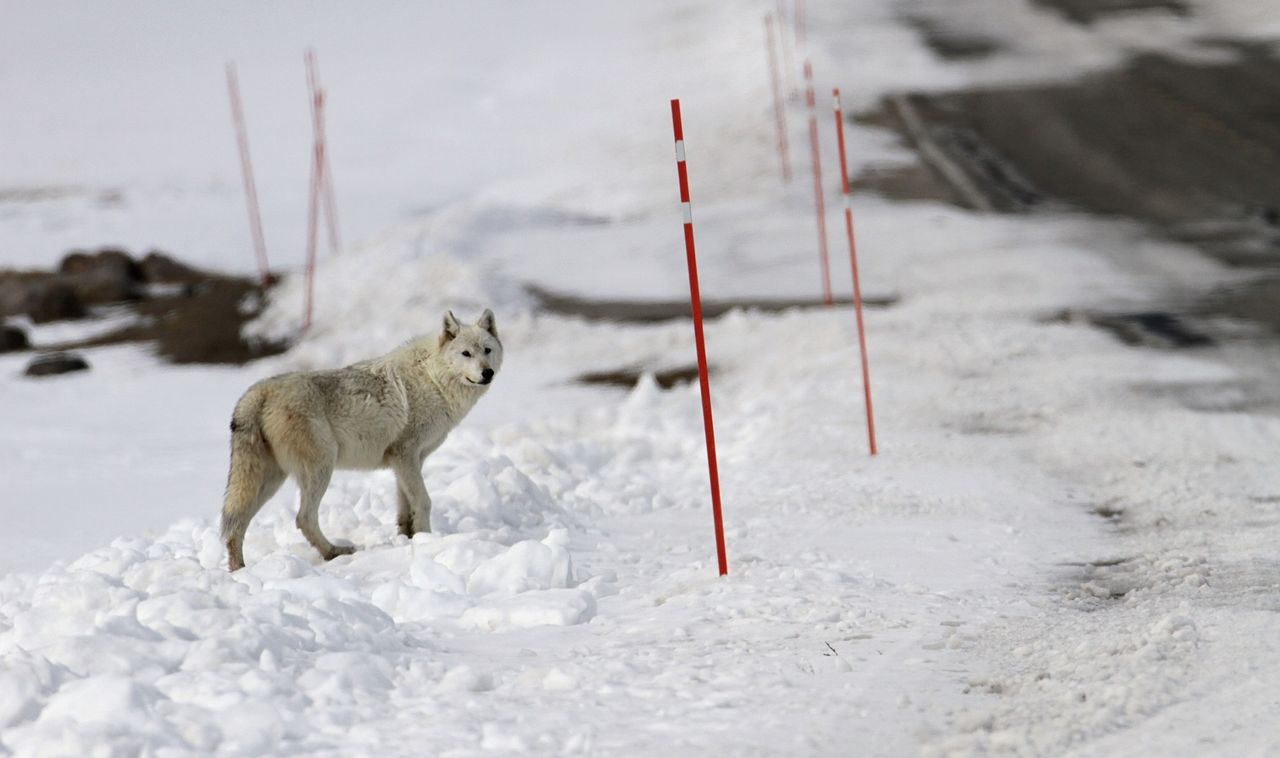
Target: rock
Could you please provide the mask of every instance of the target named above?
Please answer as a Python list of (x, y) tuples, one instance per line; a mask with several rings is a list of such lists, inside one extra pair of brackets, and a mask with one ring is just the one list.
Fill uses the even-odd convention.
[(16, 315), (22, 313), (26, 303), (27, 287), (25, 283), (15, 275), (11, 274), (0, 273), (0, 316)]
[(84, 304), (73, 287), (66, 283), (52, 278), (41, 281), (34, 281), (27, 286), (21, 310), (29, 316), (34, 323), (45, 323), (58, 320), (83, 318), (86, 314)]
[(142, 271), (139, 263), (122, 250), (105, 249), (93, 254), (76, 251), (69, 254), (62, 260), (59, 267), (60, 279), (74, 288), (81, 301), (87, 304), (99, 304), (135, 300), (141, 297), (140, 283), (142, 279)]
[(87, 304), (104, 304), (141, 299), (142, 293), (138, 283), (119, 268), (102, 267), (76, 274), (58, 277), (74, 289), (81, 301)]
[(82, 251), (72, 251), (63, 258), (59, 265), (59, 272), (66, 274), (74, 274), (83, 272), (89, 270), (93, 267), (93, 254)]
[(42, 355), (36, 358), (26, 367), (25, 375), (33, 377), (50, 376), (90, 369), (88, 362), (78, 354), (61, 352)]
[(161, 252), (152, 250), (144, 257), (139, 265), (141, 278), (148, 283), (179, 284), (191, 284), (208, 279), (209, 275), (197, 269), (188, 266)]
[(7, 326), (0, 326), (0, 353), (26, 350), (31, 346), (25, 332), (17, 327)]
[(94, 254), (81, 251), (73, 251), (63, 258), (59, 266), (59, 274), (81, 274), (92, 271), (107, 270), (134, 281), (138, 281), (142, 279), (140, 264), (124, 251), (115, 249), (103, 249)]

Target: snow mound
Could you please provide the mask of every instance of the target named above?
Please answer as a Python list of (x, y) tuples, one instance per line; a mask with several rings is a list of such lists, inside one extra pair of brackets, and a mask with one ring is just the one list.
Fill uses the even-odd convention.
[[(459, 309), (459, 316), (488, 307), (502, 310), (505, 315), (525, 308), (529, 299), (520, 286), (489, 267), (470, 260), (478, 236), (502, 227), (496, 218), (528, 218), (520, 212), (503, 213), (470, 203), (460, 203), (393, 227), (367, 243), (318, 262), (313, 301), (313, 321), (300, 355), (291, 356), (295, 361), (327, 365), (349, 362), (346, 353), (338, 349), (354, 336), (350, 325), (357, 324), (359, 357), (391, 348), (409, 335), (437, 330), (444, 310)], [(245, 335), (252, 338), (291, 339), (301, 331), (308, 282), (302, 272), (289, 276), (270, 292), (268, 305), (260, 317), (246, 326)]]
[(154, 540), (126, 538), (38, 575), (10, 575), (0, 584), (0, 725), (8, 727), (4, 745), (19, 754), (53, 750), (56, 754), (89, 754), (93, 746), (109, 743), (124, 754), (133, 749), (230, 750), (249, 753), (289, 736), (287, 723), (271, 715), (286, 704), (310, 703), (340, 724), (364, 705), (405, 691), (407, 679), (422, 688), (481, 689), (483, 676), (452, 672), (430, 655), (438, 639), (464, 631), (488, 633), (546, 625), (575, 625), (592, 620), (601, 584), (576, 571), (570, 551), (569, 514), (506, 457), (496, 456), (472, 463), (437, 500), (443, 530), (409, 539), (394, 533), (394, 481), (379, 474), (349, 479), (332, 488), (323, 509), (329, 534), (355, 540), (361, 550), (326, 564), (300, 539), (289, 508), (269, 508), (250, 528), (248, 568), (229, 574), (216, 526), (207, 520), (182, 520)]
[[(551, 624), (564, 625), (588, 622), (595, 613), (595, 598), (589, 587), (578, 588), (566, 530), (553, 528), (543, 540), (521, 540), (509, 545), (473, 534), (423, 535), (364, 550), (326, 564), (286, 549), (260, 557), (235, 575), (222, 566), (218, 534), (210, 523), (185, 521), (156, 540), (121, 539), (66, 566), (57, 566), (38, 576), (7, 578), (0, 604), (0, 722), (9, 727), (5, 744), (19, 753), (55, 748), (57, 754), (89, 754), (92, 746), (110, 741), (117, 749), (175, 747), (201, 751), (218, 746), (250, 752), (279, 738), (286, 722), (266, 716), (285, 703), (303, 703), (339, 715), (372, 700), (385, 700), (412, 667), (420, 667), (435, 638), (452, 630), (497, 631)], [(454, 687), (458, 678), (436, 664), (416, 678), (421, 686)], [(251, 714), (247, 721), (216, 714)]]
[[(118, 749), (254, 752), (285, 741), (307, 741), (276, 714), (302, 706), (319, 711), (315, 723), (351, 723), (369, 707), (421, 691), (424, 697), (488, 690), (495, 685), (470, 657), (464, 666), (448, 666), (450, 639), (540, 627), (584, 624), (596, 618), (598, 598), (616, 592), (605, 577), (592, 577), (574, 565), (573, 545), (591, 548), (590, 516), (602, 513), (628, 515), (702, 502), (705, 484), (688, 461), (699, 459), (695, 392), (663, 392), (645, 381), (620, 404), (585, 415), (503, 427), (486, 435), (461, 429), (428, 463), (427, 481), (434, 494), (434, 532), (407, 538), (397, 533), (395, 483), (389, 472), (339, 474), (320, 508), (323, 528), (331, 538), (357, 545), (355, 554), (324, 563), (296, 529), (294, 504), (280, 497), (256, 518), (246, 538), (247, 568), (229, 574), (216, 525), (209, 519), (179, 521), (156, 538), (121, 538), (66, 565), (56, 564), (41, 574), (0, 578), (0, 719), (6, 747), (19, 754), (47, 751), (79, 755), (108, 742)], [(548, 676), (545, 689), (568, 689), (573, 679), (563, 672)]]

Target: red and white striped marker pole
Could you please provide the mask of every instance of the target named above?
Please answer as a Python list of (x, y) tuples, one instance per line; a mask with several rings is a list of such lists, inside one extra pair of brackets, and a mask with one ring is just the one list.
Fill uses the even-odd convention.
[(324, 99), (323, 89), (320, 82), (314, 51), (308, 48), (305, 56), (307, 68), (308, 82), (312, 97), (313, 126), (319, 136), (322, 158), (318, 179), (318, 188), (323, 194), (324, 209), (331, 252), (335, 254), (341, 249), (331, 167), (325, 136), (325, 127), (321, 105)]
[(816, 115), (816, 103), (813, 86), (811, 63), (806, 60), (804, 64), (804, 73), (806, 84), (806, 102), (809, 113), (809, 126), (811, 150), (812, 171), (813, 175), (819, 252), (824, 303), (829, 306), (833, 303), (832, 299), (825, 214), (824, 193), (821, 174), (818, 129)]
[(236, 71), (234, 63), (228, 62), (226, 66), (226, 73), (233, 120), (236, 131), (251, 233), (260, 275), (261, 286), (265, 289), (270, 283), (270, 276), (259, 205), (250, 156), (247, 129), (245, 124)]
[(852, 283), (863, 380), (865, 407), (870, 454), (874, 456), (877, 452), (868, 360), (863, 319), (862, 303), (851, 203), (851, 194), (848, 176), (843, 123), (843, 116), (839, 91), (837, 87), (833, 92), (834, 106), (845, 220), (852, 274)]
[(312, 320), (315, 261), (320, 192), (320, 183), (323, 178), (323, 142), (320, 116), (323, 106), (323, 94), (318, 90), (311, 64), (311, 53), (308, 49), (306, 56), (308, 67), (308, 82), (311, 98), (313, 129), (313, 157), (311, 169), (308, 206), (305, 270), (306, 280), (304, 306), (303, 331), (309, 329)]
[(792, 35), (786, 34), (789, 27), (785, 10), (785, 0), (777, 0), (777, 15), (779, 26), (780, 45), (782, 50), (783, 67), (786, 73), (786, 85), (788, 94), (793, 94), (797, 91), (796, 80), (796, 74), (794, 66), (794, 40)]
[(721, 576), (727, 575), (727, 564), (720, 496), (711, 403), (695, 249), (690, 196), (680, 106), (678, 99), (672, 99), (671, 104), (679, 186), (690, 288), (690, 296), (695, 337), (702, 405), (719, 572)]
[(806, 31), (807, 20), (806, 15), (805, 0), (795, 0), (794, 17), (794, 32), (796, 48), (803, 54), (807, 52), (805, 47), (807, 30)]
[(779, 78), (773, 19), (771, 15), (765, 14), (765, 22), (766, 42), (771, 84), (774, 106), (777, 135), (777, 145), (784, 183), (789, 183), (791, 179), (791, 172), (784, 103), (783, 103)]

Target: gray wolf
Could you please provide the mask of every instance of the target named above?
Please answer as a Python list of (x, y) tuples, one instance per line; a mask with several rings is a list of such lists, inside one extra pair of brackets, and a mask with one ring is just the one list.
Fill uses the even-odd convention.
[(398, 529), (406, 536), (430, 530), (431, 503), (422, 474), (423, 463), (485, 393), (501, 365), (503, 354), (492, 311), (486, 309), (474, 325), (461, 325), (451, 312), (445, 313), (441, 334), (420, 337), (385, 355), (340, 369), (290, 373), (268, 378), (253, 385), (239, 400), (232, 415), (230, 467), (221, 518), (221, 532), (232, 572), (244, 566), (243, 543), (249, 522), (290, 475), (302, 493), (296, 524), (325, 560), (354, 552), (354, 547), (333, 545), (319, 529), (318, 507), (335, 469), (353, 470), (392, 469), (398, 484)]

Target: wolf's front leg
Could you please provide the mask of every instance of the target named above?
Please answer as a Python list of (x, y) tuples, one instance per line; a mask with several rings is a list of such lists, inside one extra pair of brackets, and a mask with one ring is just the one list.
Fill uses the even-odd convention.
[(410, 460), (398, 460), (393, 467), (397, 481), (398, 497), (398, 524), (400, 533), (411, 538), (416, 532), (431, 532), (430, 518), (431, 503), (421, 471), (421, 462), (416, 459)]

